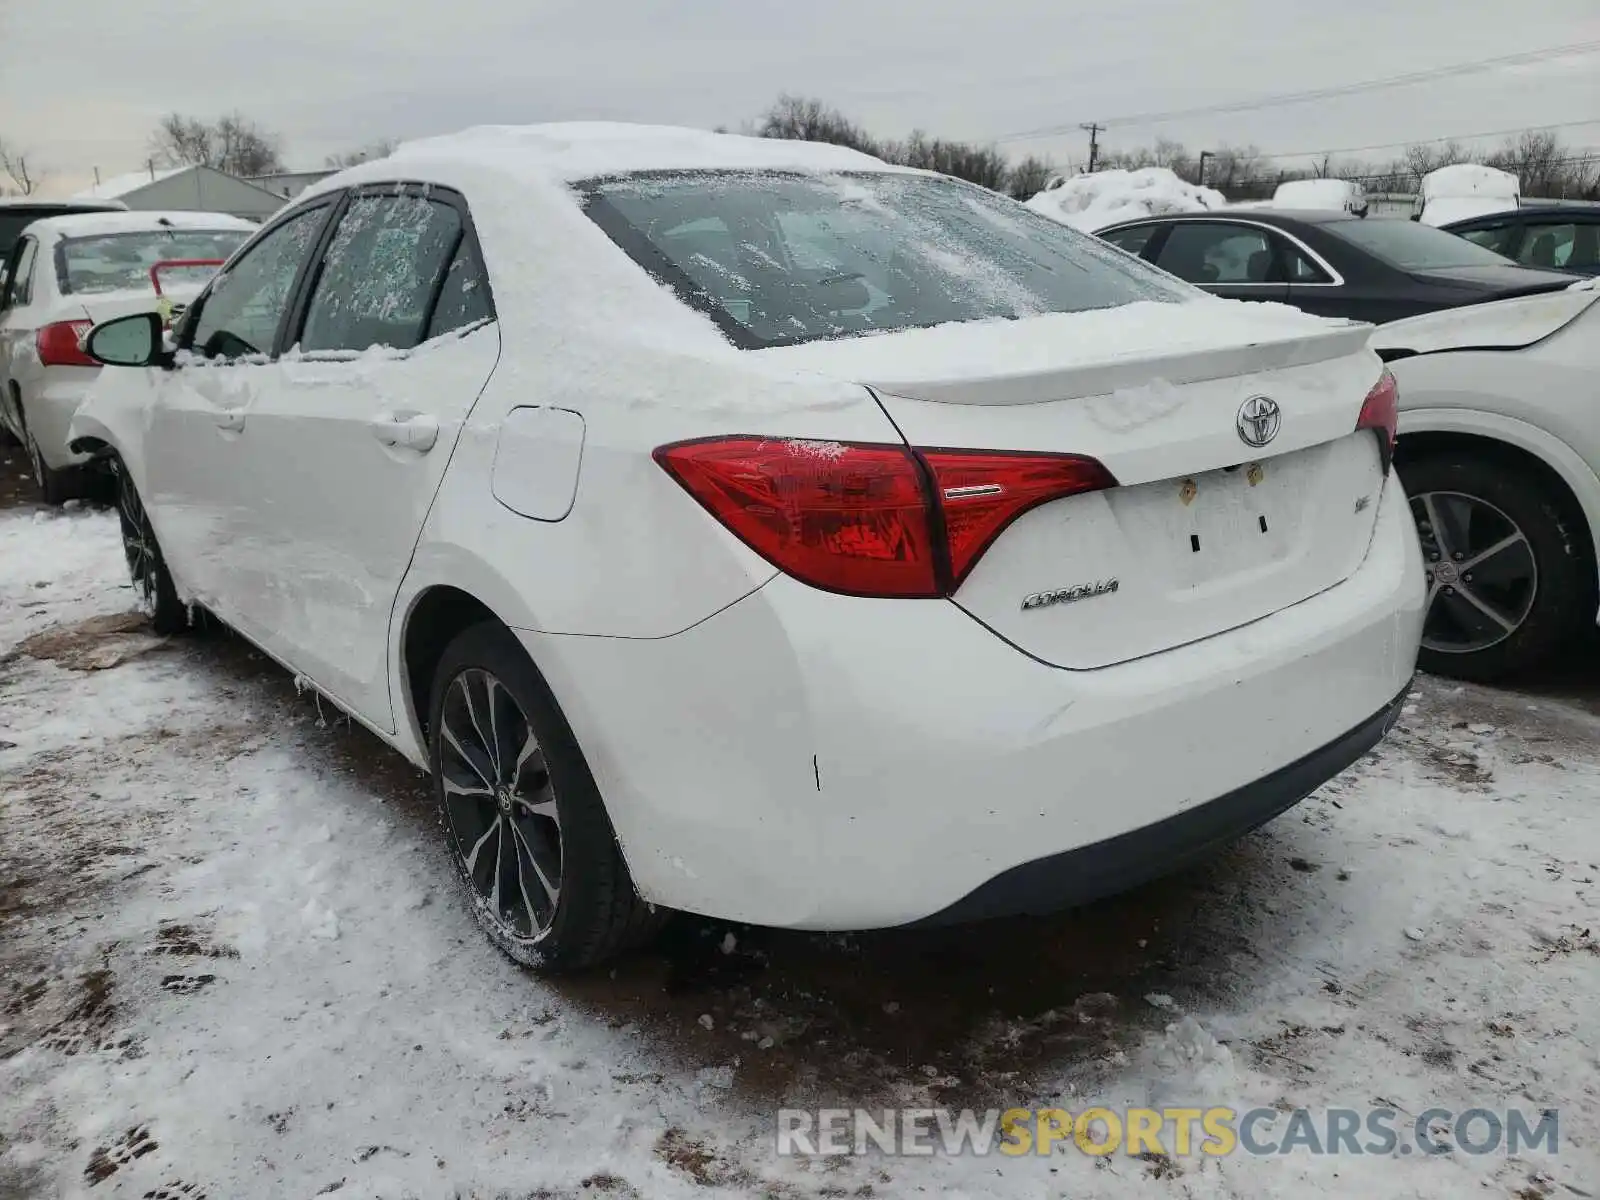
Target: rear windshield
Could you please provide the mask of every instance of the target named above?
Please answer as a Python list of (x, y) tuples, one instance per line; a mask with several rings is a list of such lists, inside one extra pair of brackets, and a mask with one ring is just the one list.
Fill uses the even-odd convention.
[[(150, 268), (157, 263), (181, 260), (226, 260), (249, 235), (249, 230), (213, 230), (175, 229), (142, 231), (65, 239), (56, 248), (57, 277), (62, 294), (77, 294), (151, 288)], [(216, 266), (200, 268), (179, 268), (161, 272), (162, 286), (203, 284), (216, 270)]]
[(710, 316), (737, 347), (752, 349), (947, 323), (1112, 307), (1135, 301), (1184, 301), (1200, 293), (1126, 254), (975, 186), (940, 177), (881, 173), (807, 175), (776, 172), (677, 172), (629, 175), (586, 184), (586, 212), (630, 257), (687, 304)]
[(1326, 224), (1322, 227), (1325, 232), (1351, 242), (1393, 266), (1409, 271), (1463, 267), (1502, 266), (1509, 264), (1511, 260), (1456, 235), (1418, 222), (1393, 219), (1367, 219)]

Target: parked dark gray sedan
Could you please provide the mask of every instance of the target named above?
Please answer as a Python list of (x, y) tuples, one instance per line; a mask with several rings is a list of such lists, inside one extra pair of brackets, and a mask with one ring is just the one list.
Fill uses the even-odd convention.
[(1457, 306), (1557, 290), (1572, 285), (1572, 275), (1521, 266), (1499, 254), (1449, 233), (1409, 220), (1356, 217), (1341, 211), (1226, 210), (1161, 216), (1120, 223), (1099, 231), (1097, 235), (1212, 293), (1229, 298), (1287, 303), (1315, 314), (1381, 323)]

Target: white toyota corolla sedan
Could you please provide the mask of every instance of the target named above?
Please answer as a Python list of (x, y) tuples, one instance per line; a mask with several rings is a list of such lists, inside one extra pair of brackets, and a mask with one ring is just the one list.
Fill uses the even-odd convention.
[(592, 964), (648, 932), (661, 908), (805, 929), (861, 929), (1049, 911), (1132, 885), (1202, 854), (1281, 812), (1378, 743), (1414, 671), (1425, 590), (1417, 538), (1391, 463), (1397, 395), (1362, 327), (1212, 298), (1120, 252), (976, 187), (832, 147), (645, 126), (488, 128), (424, 142), (334, 176), (280, 214), (225, 266), (165, 345), (150, 317), (100, 324), (88, 344), (108, 370), (75, 420), (76, 446), (107, 456), (119, 476), (128, 561), (161, 630), (178, 630), (198, 604), (241, 632), (434, 776), (450, 847), (485, 929), (516, 959), (552, 967)]

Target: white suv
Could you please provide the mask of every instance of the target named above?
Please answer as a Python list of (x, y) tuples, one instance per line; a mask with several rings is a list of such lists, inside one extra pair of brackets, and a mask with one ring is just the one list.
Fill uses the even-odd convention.
[(484, 130), (423, 142), (333, 177), (275, 219), (198, 298), (167, 348), (149, 317), (102, 324), (88, 342), (108, 370), (74, 422), (74, 445), (110, 457), (120, 478), (128, 560), (161, 629), (181, 628), (190, 602), (218, 614), (434, 776), (449, 843), (475, 911), (495, 942), (519, 960), (566, 967), (600, 960), (650, 929), (658, 906), (777, 926), (840, 930), (1046, 911), (1140, 882), (1268, 820), (1375, 745), (1393, 719), (1413, 671), (1424, 590), (1417, 538), (1391, 463), (1396, 393), (1360, 326), (1210, 298), (1130, 257), (980, 188), (833, 147), (654, 128), (578, 125)]

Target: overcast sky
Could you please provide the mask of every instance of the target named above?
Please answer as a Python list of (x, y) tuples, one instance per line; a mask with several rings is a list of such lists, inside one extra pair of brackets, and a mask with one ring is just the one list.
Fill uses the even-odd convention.
[[(882, 135), (917, 128), (956, 138), (999, 139), (1012, 155), (1035, 150), (1062, 161), (1083, 156), (1085, 134), (1011, 141), (1016, 132), (1336, 85), (1600, 39), (1600, 0), (1318, 0), (1235, 0), (1209, 4), (1162, 0), (594, 0), (172, 0), (0, 0), (0, 137), (47, 171), (52, 194), (143, 165), (151, 128), (165, 111), (211, 116), (237, 109), (280, 135), (289, 166), (320, 167), (324, 156), (377, 138), (436, 134), (475, 124), (592, 118), (735, 126), (759, 113), (781, 89), (823, 97)], [(1333, 149), (1581, 120), (1592, 123), (1559, 131), (1571, 145), (1600, 145), (1600, 54), (1591, 53), (1329, 100), (1114, 129), (1103, 137), (1114, 148), (1171, 136), (1195, 148), (1253, 142), (1269, 152)]]

